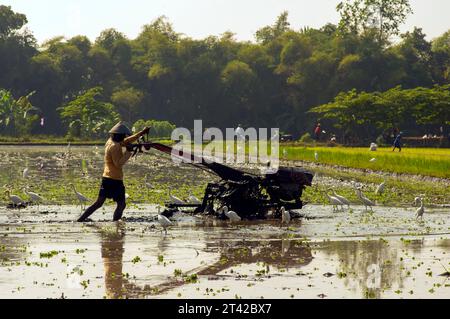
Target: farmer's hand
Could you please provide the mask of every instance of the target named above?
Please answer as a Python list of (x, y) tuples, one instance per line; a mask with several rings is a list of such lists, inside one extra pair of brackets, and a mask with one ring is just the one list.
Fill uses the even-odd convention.
[(126, 150), (129, 152), (133, 152), (134, 150), (134, 148), (132, 144), (127, 144), (126, 146)]

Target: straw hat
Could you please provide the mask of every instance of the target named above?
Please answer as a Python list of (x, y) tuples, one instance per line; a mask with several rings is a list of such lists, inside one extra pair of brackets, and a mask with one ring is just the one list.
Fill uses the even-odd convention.
[(130, 129), (126, 126), (124, 122), (119, 122), (108, 132), (111, 134), (119, 134), (132, 135), (132, 133)]

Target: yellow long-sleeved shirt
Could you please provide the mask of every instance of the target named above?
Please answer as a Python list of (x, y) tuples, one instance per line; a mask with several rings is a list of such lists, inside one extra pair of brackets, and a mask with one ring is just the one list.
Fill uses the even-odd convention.
[(135, 142), (140, 136), (139, 132), (125, 139), (122, 143), (115, 142), (110, 138), (105, 145), (104, 168), (103, 177), (104, 177), (116, 180), (123, 180), (123, 169), (124, 164), (128, 161), (132, 154), (132, 153), (127, 151), (123, 152), (122, 148), (126, 145)]

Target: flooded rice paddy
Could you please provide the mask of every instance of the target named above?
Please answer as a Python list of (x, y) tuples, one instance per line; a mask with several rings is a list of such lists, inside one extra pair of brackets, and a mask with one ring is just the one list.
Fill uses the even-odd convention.
[[(162, 204), (167, 198), (168, 188), (181, 197), (193, 191), (199, 198), (207, 182), (214, 178), (203, 171), (187, 166), (178, 166), (156, 154), (131, 161), (126, 170), (126, 187), (130, 196), (124, 222), (111, 223), (114, 206), (106, 206), (93, 215), (93, 222), (84, 224), (74, 223), (81, 211), (69, 186), (72, 182), (79, 191), (92, 199), (96, 196), (102, 168), (102, 148), (90, 147), (71, 148), (67, 157), (67, 147), (0, 147), (0, 185), (25, 198), (22, 189), (26, 187), (46, 197), (43, 204), (19, 210), (7, 209), (8, 199), (3, 196), (0, 214), (0, 298), (450, 298), (450, 225), (448, 208), (427, 209), (423, 223), (414, 219), (415, 207), (375, 207), (372, 213), (357, 205), (340, 212), (334, 212), (331, 206), (307, 205), (301, 212), (303, 218), (295, 220), (288, 227), (280, 225), (280, 221), (258, 221), (234, 223), (180, 213), (173, 217), (174, 224), (165, 235), (155, 220), (157, 212), (156, 204)], [(143, 187), (145, 179), (152, 183), (153, 189)], [(27, 167), (29, 171), (25, 178), (22, 170)]]

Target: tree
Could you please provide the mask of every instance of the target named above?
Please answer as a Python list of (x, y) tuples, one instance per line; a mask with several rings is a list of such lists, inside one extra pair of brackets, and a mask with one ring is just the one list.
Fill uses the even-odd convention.
[(111, 100), (118, 109), (123, 119), (132, 124), (138, 114), (139, 108), (144, 96), (142, 92), (134, 88), (128, 88), (120, 90), (113, 93)]
[(405, 87), (411, 88), (419, 86), (429, 86), (433, 85), (433, 64), (432, 62), (433, 56), (431, 48), (431, 43), (425, 39), (426, 36), (420, 28), (414, 28), (413, 32), (408, 32), (402, 35), (403, 41), (393, 50), (398, 52), (403, 59), (404, 63), (403, 69), (406, 75), (402, 80)]
[(0, 5), (0, 88), (6, 88), (13, 91), (16, 94), (21, 95), (30, 92), (28, 80), (30, 75), (29, 62), (33, 55), (37, 54), (36, 45), (36, 41), (32, 34), (27, 30), (20, 30), (26, 25), (27, 21), (26, 16), (22, 14), (13, 12), (9, 6)]
[(289, 30), (290, 23), (288, 21), (288, 12), (284, 10), (278, 17), (274, 25), (264, 27), (256, 32), (255, 36), (257, 41), (264, 44), (272, 41), (283, 34)]
[(24, 14), (16, 13), (12, 11), (11, 6), (0, 5), (0, 38), (5, 38), (11, 36), (11, 33), (15, 31), (20, 29), (28, 22), (26, 17)]
[(230, 123), (235, 119), (247, 119), (252, 109), (253, 104), (251, 99), (253, 95), (253, 90), (255, 82), (255, 74), (248, 64), (237, 60), (233, 60), (228, 63), (222, 72), (221, 79), (224, 91), (223, 92), (223, 100), (228, 102), (228, 106), (222, 114)]
[(126, 39), (125, 35), (122, 33), (112, 28), (102, 31), (101, 33), (97, 39), (96, 38), (95, 44), (107, 50), (107, 51), (111, 51), (113, 48), (114, 44), (118, 41)]
[(59, 109), (61, 117), (68, 126), (69, 130), (69, 135), (77, 137), (86, 138), (100, 137), (120, 119), (112, 104), (102, 101), (102, 96), (103, 90), (98, 87), (90, 89), (78, 96), (78, 97)]
[(437, 38), (432, 41), (432, 47), (434, 67), (434, 72), (433, 76), (437, 79), (437, 82), (442, 84), (445, 83), (450, 83), (450, 29), (441, 36)]
[(378, 34), (378, 39), (380, 44), (388, 40), (390, 36), (399, 34), (400, 26), (405, 22), (407, 17), (412, 11), (409, 0), (346, 0), (338, 4), (337, 9), (341, 16), (341, 20), (339, 24), (339, 29), (342, 34), (363, 34), (375, 29)]
[(176, 126), (168, 121), (147, 120), (147, 121), (141, 119), (141, 120), (136, 121), (133, 126), (133, 131), (136, 132), (141, 130), (145, 128), (146, 127), (150, 127), (150, 131), (149, 134), (151, 137), (162, 138), (170, 138), (172, 133), (176, 128)]

